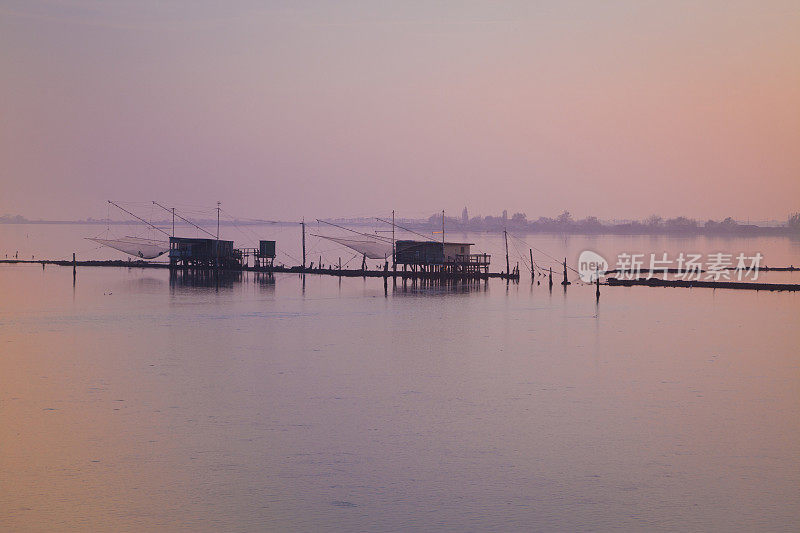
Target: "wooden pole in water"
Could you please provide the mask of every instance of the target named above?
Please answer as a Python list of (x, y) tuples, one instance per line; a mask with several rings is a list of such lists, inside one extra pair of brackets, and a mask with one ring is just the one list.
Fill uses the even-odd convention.
[(77, 275), (76, 274), (76, 255), (73, 251), (73, 276)]
[(563, 267), (563, 278), (562, 285), (566, 286), (570, 284), (570, 283), (567, 278), (567, 270), (566, 257), (564, 258)]
[(596, 271), (596, 297), (599, 301), (600, 293), (599, 272), (597, 269)]
[(534, 265), (532, 253), (532, 249), (529, 249), (530, 254), (531, 270), (531, 274), (532, 282), (534, 279)]
[(510, 268), (508, 250), (507, 230), (504, 228), (505, 249), (506, 269), (506, 274), (510, 274)]
[(553, 282), (552, 271), (552, 267), (550, 267), (549, 270), (549, 286), (552, 290)]

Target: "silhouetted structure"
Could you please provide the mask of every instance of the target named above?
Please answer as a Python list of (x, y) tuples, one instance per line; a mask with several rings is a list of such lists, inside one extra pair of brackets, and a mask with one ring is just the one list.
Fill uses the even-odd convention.
[(242, 251), (233, 249), (233, 241), (199, 238), (170, 237), (169, 241), (170, 245), (169, 256), (170, 268), (175, 269), (179, 268), (186, 269), (230, 269), (234, 270), (242, 268)]
[(395, 264), (403, 266), (404, 271), (410, 268), (414, 272), (439, 273), (448, 276), (487, 274), (491, 256), (487, 254), (471, 254), (472, 243), (461, 243), (426, 241), (398, 240), (395, 244)]

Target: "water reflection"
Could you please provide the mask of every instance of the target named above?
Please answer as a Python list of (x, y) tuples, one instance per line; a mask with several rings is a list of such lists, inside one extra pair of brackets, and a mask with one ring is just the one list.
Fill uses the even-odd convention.
[(257, 285), (262, 288), (271, 290), (274, 289), (275, 283), (275, 279), (274, 275), (270, 272), (254, 272), (254, 280)]
[(232, 289), (235, 283), (241, 282), (243, 278), (243, 272), (203, 270), (174, 270), (170, 272), (169, 281), (171, 291), (172, 290), (183, 288), (199, 288)]
[(416, 295), (464, 294), (473, 293), (488, 292), (489, 285), (487, 280), (436, 279), (403, 279), (401, 284), (393, 283), (392, 294), (400, 296), (409, 295)]

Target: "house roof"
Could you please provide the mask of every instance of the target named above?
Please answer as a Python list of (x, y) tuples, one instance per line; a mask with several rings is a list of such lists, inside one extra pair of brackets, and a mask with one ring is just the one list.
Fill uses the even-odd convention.
[[(395, 242), (400, 243), (427, 244), (444, 244), (440, 241), (427, 241), (407, 240), (403, 240), (399, 239)], [(462, 246), (469, 245), (474, 245), (474, 243), (456, 242), (445, 242), (444, 245), (458, 245)]]

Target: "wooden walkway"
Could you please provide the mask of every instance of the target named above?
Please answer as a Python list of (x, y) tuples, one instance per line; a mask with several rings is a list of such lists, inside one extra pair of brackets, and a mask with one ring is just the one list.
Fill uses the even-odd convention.
[[(437, 272), (378, 270), (344, 269), (332, 268), (315, 268), (296, 266), (292, 267), (278, 266), (259, 268), (245, 266), (240, 269), (225, 271), (229, 272), (243, 272), (311, 274), (344, 277), (396, 278), (403, 279), (456, 279), (477, 280), (493, 278), (512, 280), (519, 280), (519, 273), (489, 272), (460, 273), (456, 275)], [(72, 267), (106, 267), (129, 268), (170, 269), (170, 264), (161, 262), (151, 262), (139, 260), (126, 261), (122, 260), (73, 261), (69, 260), (28, 260), (6, 259), (0, 260), (0, 264), (27, 264), (50, 265)], [(175, 271), (182, 271), (185, 269), (179, 268)]]

